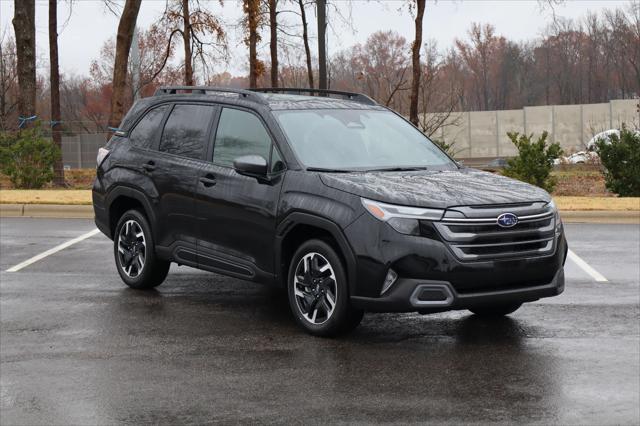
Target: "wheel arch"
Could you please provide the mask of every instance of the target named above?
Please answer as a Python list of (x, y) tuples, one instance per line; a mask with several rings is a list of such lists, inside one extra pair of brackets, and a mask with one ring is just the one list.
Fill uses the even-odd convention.
[(285, 287), (289, 263), (296, 249), (304, 242), (314, 238), (326, 240), (336, 251), (344, 263), (349, 283), (349, 291), (351, 295), (356, 281), (356, 260), (350, 245), (339, 225), (327, 219), (307, 213), (295, 212), (286, 217), (277, 228), (276, 236), (275, 259), (276, 279)]
[(108, 213), (109, 235), (113, 238), (117, 223), (122, 214), (128, 210), (136, 208), (141, 210), (148, 220), (152, 234), (155, 233), (155, 214), (150, 202), (147, 198), (141, 191), (128, 187), (118, 187), (109, 192), (107, 197)]

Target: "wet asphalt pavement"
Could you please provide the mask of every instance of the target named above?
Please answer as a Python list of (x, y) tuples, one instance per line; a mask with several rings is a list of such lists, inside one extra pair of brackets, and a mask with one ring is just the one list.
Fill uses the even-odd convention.
[(99, 234), (13, 273), (4, 272), (9, 267), (94, 228), (90, 220), (4, 218), (0, 220), (0, 384), (0, 424), (65, 424), (257, 422), (284, 423), (389, 422), (586, 424), (639, 424), (640, 375), (640, 228), (636, 225), (566, 225), (570, 248), (610, 281), (599, 283), (567, 259), (565, 294), (526, 305), (510, 317), (486, 322), (463, 311), (426, 316), (415, 314), (369, 314), (353, 334), (333, 341), (304, 335), (293, 323), (283, 294), (264, 286), (181, 267), (173, 267), (167, 281), (154, 292), (137, 292), (123, 287), (113, 264), (111, 242)]

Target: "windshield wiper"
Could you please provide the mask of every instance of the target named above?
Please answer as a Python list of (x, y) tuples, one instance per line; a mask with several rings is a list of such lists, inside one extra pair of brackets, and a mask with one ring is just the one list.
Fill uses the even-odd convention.
[(368, 172), (375, 172), (382, 171), (386, 172), (389, 171), (393, 172), (398, 171), (415, 171), (428, 170), (428, 167), (390, 167), (386, 168), (377, 168), (365, 170)]
[(309, 171), (325, 172), (330, 173), (351, 173), (355, 172), (353, 170), (339, 169), (324, 168), (316, 167), (307, 167), (306, 170)]

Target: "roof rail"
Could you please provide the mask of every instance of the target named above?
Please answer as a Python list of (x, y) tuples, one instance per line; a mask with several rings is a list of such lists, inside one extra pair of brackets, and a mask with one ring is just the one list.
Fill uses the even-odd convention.
[(177, 94), (180, 91), (189, 91), (193, 94), (205, 94), (225, 93), (236, 94), (241, 98), (248, 99), (261, 104), (268, 104), (268, 102), (261, 96), (255, 92), (241, 89), (212, 87), (208, 86), (165, 86), (159, 88), (155, 91), (154, 96)]
[(336, 95), (344, 97), (345, 99), (360, 103), (370, 105), (377, 105), (376, 101), (366, 95), (358, 93), (334, 90), (303, 88), (256, 88), (248, 90), (255, 92), (268, 93), (297, 94), (303, 94), (307, 93), (311, 95), (316, 94), (323, 96)]

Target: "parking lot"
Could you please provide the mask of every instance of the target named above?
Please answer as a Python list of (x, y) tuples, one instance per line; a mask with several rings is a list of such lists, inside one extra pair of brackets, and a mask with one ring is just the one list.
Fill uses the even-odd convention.
[[(0, 228), (0, 424), (32, 424), (264, 422), (270, 423), (387, 422), (488, 423), (639, 424), (640, 352), (640, 227), (634, 225), (567, 224), (566, 228), (571, 249), (578, 256), (566, 260), (566, 291), (560, 296), (526, 305), (509, 318), (483, 321), (463, 311), (426, 316), (415, 314), (368, 314), (355, 333), (336, 340), (308, 337), (291, 320), (284, 294), (264, 286), (173, 265), (167, 281), (154, 292), (137, 292), (124, 287), (114, 267), (111, 242), (101, 234), (85, 235), (95, 228), (91, 220), (2, 218)], [(6, 272), (24, 261), (83, 234), (83, 240), (19, 268), (18, 272)]]

